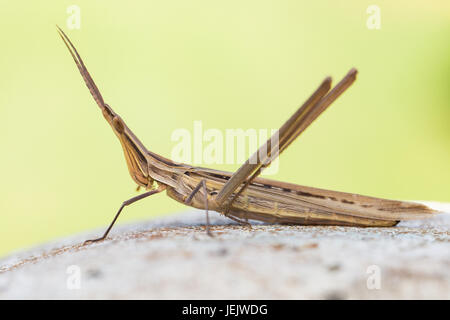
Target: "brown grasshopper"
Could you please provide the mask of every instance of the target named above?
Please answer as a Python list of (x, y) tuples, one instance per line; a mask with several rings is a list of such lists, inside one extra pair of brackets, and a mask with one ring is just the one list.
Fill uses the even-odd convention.
[(357, 69), (351, 69), (348, 73), (335, 87), (331, 89), (331, 77), (326, 78), (311, 96), (286, 122), (274, 135), (278, 139), (270, 139), (234, 173), (193, 166), (175, 162), (148, 150), (104, 100), (77, 51), (65, 33), (58, 26), (58, 32), (69, 50), (90, 92), (122, 146), (130, 175), (139, 187), (143, 187), (148, 191), (123, 202), (110, 225), (102, 237), (85, 242), (101, 241), (105, 239), (124, 207), (149, 196), (166, 190), (168, 196), (186, 205), (206, 210), (206, 230), (210, 236), (208, 209), (216, 211), (237, 222), (248, 225), (248, 219), (274, 223), (309, 225), (329, 225), (371, 227), (385, 227), (394, 226), (401, 220), (426, 218), (432, 216), (435, 211), (422, 204), (378, 198), (349, 193), (321, 189), (276, 181), (258, 177), (264, 168), (285, 149), (334, 101), (356, 80)]

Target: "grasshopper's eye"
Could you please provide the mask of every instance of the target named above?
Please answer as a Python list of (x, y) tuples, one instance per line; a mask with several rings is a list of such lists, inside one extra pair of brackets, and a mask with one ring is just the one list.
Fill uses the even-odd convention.
[(103, 113), (106, 115), (110, 115), (108, 116), (112, 117), (114, 116), (114, 114), (111, 108), (108, 104), (105, 104), (103, 109)]
[(119, 116), (115, 116), (112, 121), (112, 124), (115, 130), (119, 133), (123, 133), (124, 131), (124, 126), (123, 122)]

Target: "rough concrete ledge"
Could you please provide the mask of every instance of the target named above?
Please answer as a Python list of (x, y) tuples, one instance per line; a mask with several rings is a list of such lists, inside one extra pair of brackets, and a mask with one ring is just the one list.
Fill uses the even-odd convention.
[(278, 299), (450, 299), (450, 204), (426, 203), (434, 208), (447, 212), (425, 221), (402, 222), (397, 227), (389, 228), (317, 227), (255, 224), (252, 229), (240, 226), (217, 214), (210, 213), (214, 238), (207, 237), (204, 228), (204, 213), (197, 210), (158, 220), (140, 222), (116, 227), (106, 241), (82, 247), (83, 240), (99, 236), (103, 230), (96, 230), (16, 253), (0, 260), (0, 299), (67, 299)]

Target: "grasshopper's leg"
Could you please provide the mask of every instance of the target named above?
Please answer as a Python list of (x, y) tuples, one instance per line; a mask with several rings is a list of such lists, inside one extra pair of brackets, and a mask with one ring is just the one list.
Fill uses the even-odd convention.
[[(334, 101), (356, 80), (356, 69), (351, 69), (345, 77), (330, 91), (331, 82), (331, 78), (326, 78), (315, 92), (279, 130), (277, 134), (279, 135), (274, 144), (273, 137), (269, 140), (248, 160), (235, 172), (220, 191), (214, 200), (219, 207), (223, 207), (224, 212), (228, 212), (231, 206), (234, 201), (262, 171), (262, 169), (266, 167), (293, 141)], [(236, 194), (226, 203), (225, 202), (231, 195), (243, 182), (244, 184)], [(257, 159), (256, 164), (249, 161)]]
[[(185, 201), (186, 204), (189, 204), (192, 200), (193, 198), (202, 187), (204, 188), (205, 196), (206, 221), (206, 229), (207, 233), (209, 236), (213, 236), (213, 235), (210, 230), (209, 225), (210, 225), (208, 209), (208, 201), (207, 194), (206, 181), (207, 180), (203, 179), (202, 180), (191, 193)], [(251, 229), (251, 227), (250, 223), (246, 222), (234, 217), (225, 214), (226, 217), (243, 225), (249, 226)]]
[(88, 240), (84, 242), (84, 245), (95, 242), (101, 241), (105, 239), (109, 233), (123, 209), (125, 207), (133, 203), (152, 195), (158, 193), (162, 191), (161, 189), (156, 189), (158, 190), (153, 190), (134, 197), (123, 202), (115, 216), (113, 220), (105, 232), (102, 237), (96, 239)]
[(282, 148), (279, 146), (288, 141), (289, 137), (295, 134), (295, 129), (298, 125), (318, 102), (325, 96), (330, 89), (331, 85), (331, 78), (326, 78), (311, 96), (286, 122), (270, 139), (259, 148), (257, 152), (240, 167), (225, 184), (214, 199), (218, 207), (222, 207), (229, 198), (245, 180), (261, 167), (267, 161), (277, 156), (276, 152)]
[(240, 224), (249, 228), (252, 229), (252, 227), (250, 223), (249, 223), (247, 218), (245, 221), (232, 216), (227, 213), (229, 212), (224, 212), (224, 215), (228, 218), (234, 221), (239, 223)]
[(185, 201), (186, 204), (188, 204), (192, 201), (193, 197), (197, 194), (202, 187), (203, 187), (204, 195), (204, 202), (206, 217), (206, 231), (208, 236), (213, 237), (213, 235), (210, 230), (210, 223), (208, 209), (208, 196), (206, 184), (206, 180), (204, 179), (203, 178), (200, 182)]

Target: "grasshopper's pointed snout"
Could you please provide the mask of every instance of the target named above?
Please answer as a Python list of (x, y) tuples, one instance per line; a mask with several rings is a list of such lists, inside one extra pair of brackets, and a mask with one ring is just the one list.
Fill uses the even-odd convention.
[(125, 130), (125, 126), (122, 120), (112, 109), (109, 105), (105, 103), (101, 94), (92, 78), (89, 73), (81, 57), (71, 41), (60, 27), (56, 26), (58, 32), (65, 44), (73, 58), (88, 88), (90, 92), (97, 104), (101, 110), (104, 117), (111, 126), (116, 134), (122, 134)]
[(62, 29), (57, 26), (58, 32), (72, 56), (90, 92), (97, 104), (100, 108), (105, 119), (111, 126), (114, 132), (119, 139), (123, 149), (129, 172), (134, 181), (140, 186), (148, 188), (152, 186), (153, 180), (149, 177), (146, 156), (148, 152), (141, 142), (137, 138), (125, 124), (123, 120), (112, 109), (109, 105), (105, 103), (101, 94), (89, 73), (82, 59), (74, 46)]

